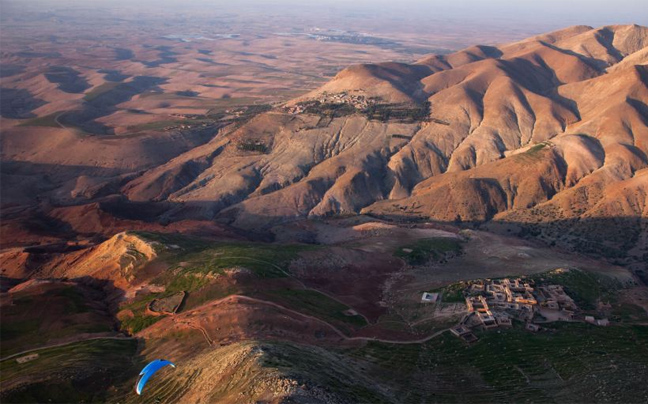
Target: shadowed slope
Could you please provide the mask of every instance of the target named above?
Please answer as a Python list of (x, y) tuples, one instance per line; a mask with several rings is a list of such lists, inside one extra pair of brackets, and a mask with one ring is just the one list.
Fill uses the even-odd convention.
[[(440, 220), (484, 221), (515, 216), (520, 221), (547, 220), (546, 205), (562, 205), (560, 217), (581, 217), (611, 194), (631, 201), (621, 203), (618, 214), (645, 217), (645, 213), (630, 195), (615, 187), (648, 167), (648, 95), (645, 51), (648, 44), (648, 28), (637, 26), (612, 26), (600, 28), (577, 26), (506, 45), (476, 46), (450, 55), (432, 56), (411, 65), (397, 63), (351, 66), (319, 89), (270, 112), (262, 113), (242, 125), (223, 128), (212, 140), (163, 164), (102, 189), (117, 189), (132, 202), (160, 202), (165, 222), (186, 219), (218, 219), (239, 228), (261, 230), (295, 218), (357, 213), (363, 210), (378, 214), (389, 212), (396, 203), (399, 210)], [(319, 102), (319, 109), (290, 110), (304, 101)], [(608, 202), (604, 215), (615, 216), (615, 209)]]

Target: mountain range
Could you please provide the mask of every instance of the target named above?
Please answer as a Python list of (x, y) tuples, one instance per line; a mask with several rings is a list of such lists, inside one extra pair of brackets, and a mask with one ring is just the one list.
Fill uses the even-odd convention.
[[(421, 218), (447, 222), (492, 223), (491, 227), (532, 233), (547, 240), (621, 258), (628, 252), (635, 259), (645, 259), (648, 179), (648, 28), (634, 25), (597, 28), (576, 26), (503, 46), (476, 46), (448, 55), (426, 57), (413, 64), (387, 63), (350, 66), (322, 87), (287, 104), (302, 107), (305, 112), (291, 113), (284, 107), (263, 113), (240, 127), (223, 129), (210, 141), (149, 170), (120, 186), (118, 192), (132, 202), (167, 202), (171, 206), (164, 216), (170, 219), (214, 219), (242, 229), (266, 228), (297, 218), (364, 213), (381, 216)], [(372, 115), (356, 100), (364, 100), (389, 115)], [(428, 108), (422, 116), (410, 117), (417, 108)], [(330, 109), (342, 103), (352, 109)], [(89, 193), (87, 187), (76, 192)]]
[[(9, 402), (142, 402), (394, 403), (447, 402), (574, 402), (590, 396), (593, 402), (646, 401), (648, 287), (648, 27), (628, 25), (597, 28), (577, 26), (505, 45), (476, 46), (453, 53), (426, 57), (411, 64), (393, 62), (350, 66), (318, 89), (277, 105), (234, 108), (198, 117), (174, 112), (171, 130), (130, 132), (136, 123), (150, 127), (148, 109), (159, 109), (162, 78), (137, 78), (107, 86), (93, 75), (91, 83), (58, 100), (56, 85), (28, 69), (24, 79), (11, 81), (14, 100), (39, 99), (13, 103), (2, 138), (2, 196), (0, 304), (2, 311), (2, 400)], [(513, 275), (515, 284), (561, 291), (577, 309), (565, 322), (560, 311), (542, 310), (493, 330), (475, 323), (471, 340), (459, 331), (472, 315), (464, 303), (484, 282)], [(145, 363), (164, 357), (178, 365), (155, 374), (140, 397), (132, 390)], [(167, 105), (184, 111), (201, 106), (190, 93)], [(58, 68), (48, 72), (61, 82), (77, 80), (78, 71)], [(594, 315), (610, 327), (594, 326)], [(120, 61), (128, 70), (138, 63)]]

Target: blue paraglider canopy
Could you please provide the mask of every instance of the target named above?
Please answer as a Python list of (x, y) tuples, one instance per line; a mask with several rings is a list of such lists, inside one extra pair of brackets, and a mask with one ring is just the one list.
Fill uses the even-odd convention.
[(175, 368), (175, 365), (171, 362), (166, 360), (158, 359), (151, 362), (143, 368), (139, 375), (140, 377), (137, 383), (136, 387), (136, 391), (138, 395), (140, 395), (145, 385), (151, 376), (155, 373), (160, 369), (168, 365), (169, 365)]

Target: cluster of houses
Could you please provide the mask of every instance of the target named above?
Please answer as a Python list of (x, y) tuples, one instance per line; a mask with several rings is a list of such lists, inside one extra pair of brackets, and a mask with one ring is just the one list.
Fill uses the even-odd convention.
[[(198, 122), (190, 124), (189, 123), (185, 124), (180, 123), (175, 125), (170, 125), (163, 128), (164, 131), (180, 130), (185, 129), (189, 129), (203, 127), (203, 128), (209, 126), (207, 122)], [(205, 117), (198, 115), (193, 115), (173, 113), (169, 116), (176, 118), (191, 120), (195, 120), (200, 119)]]
[(300, 114), (305, 112), (306, 106), (300, 103), (299, 104), (287, 106), (284, 107), (284, 112), (295, 115)]
[(199, 127), (206, 127), (209, 125), (206, 123), (201, 123), (197, 124), (181, 124), (177, 125), (167, 126), (162, 129), (165, 131), (169, 131), (176, 130), (181, 129), (179, 130), (187, 129), (191, 129)]
[[(574, 321), (578, 308), (574, 301), (560, 285), (541, 285), (537, 286), (530, 280), (504, 278), (492, 280), (479, 280), (470, 282), (464, 292), (468, 315), (464, 317), (460, 324), (450, 329), (451, 333), (467, 342), (475, 342), (477, 338), (472, 331), (476, 329), (486, 330), (501, 327), (511, 327), (513, 319), (523, 322), (527, 330), (537, 332), (542, 328), (539, 324), (557, 321)], [(439, 297), (437, 293), (424, 292), (421, 302), (428, 303), (435, 303)], [(590, 316), (586, 316), (585, 321), (594, 324), (604, 326), (609, 324), (606, 319), (597, 320)]]
[(205, 117), (202, 115), (190, 114), (174, 113), (170, 113), (169, 116), (182, 119), (200, 119)]
[[(331, 94), (324, 91), (316, 101), (322, 104), (348, 104), (359, 110), (363, 110), (371, 105), (375, 104), (375, 99), (370, 98), (360, 94), (349, 94), (346, 92)], [(307, 104), (301, 103), (284, 107), (284, 111), (290, 114), (300, 114), (305, 112), (308, 107)]]

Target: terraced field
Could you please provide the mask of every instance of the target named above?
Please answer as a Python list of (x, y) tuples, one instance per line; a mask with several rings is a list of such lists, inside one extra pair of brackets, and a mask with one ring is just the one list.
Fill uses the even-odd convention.
[(394, 401), (407, 403), (424, 402), (563, 402), (579, 402), (586, 396), (598, 401), (635, 402), (648, 399), (648, 390), (644, 378), (648, 371), (648, 327), (640, 326), (603, 328), (581, 324), (555, 324), (551, 329), (539, 334), (532, 334), (517, 327), (507, 331), (489, 332), (479, 335), (480, 341), (470, 346), (449, 334), (421, 345), (392, 345), (375, 342), (369, 343), (363, 348), (348, 350), (344, 353), (355, 360), (377, 365), (379, 369), (373, 376), (391, 384), (401, 399)]
[(162, 258), (172, 266), (180, 267), (182, 262), (182, 273), (222, 274), (224, 269), (241, 266), (251, 270), (258, 276), (265, 278), (287, 277), (288, 265), (292, 259), (296, 258), (299, 252), (311, 250), (318, 247), (305, 245), (279, 245), (263, 243), (235, 242), (222, 243), (218, 242), (209, 242), (204, 240), (187, 237), (165, 234), (139, 233), (143, 238), (153, 241), (157, 241), (174, 247), (162, 251)]
[(111, 319), (105, 311), (92, 306), (92, 301), (83, 295), (82, 291), (73, 285), (67, 284), (48, 283), (23, 291), (12, 293), (10, 303), (3, 303), (1, 307), (3, 320), (0, 330), (0, 342), (2, 346), (2, 357), (35, 347), (45, 345), (54, 341), (60, 341), (84, 333), (103, 333), (112, 331)]
[[(155, 400), (161, 402), (269, 402), (271, 397), (281, 395), (297, 397), (298, 403), (300, 396), (307, 400), (315, 398), (320, 400), (306, 402), (345, 403), (384, 403), (393, 402), (388, 393), (376, 385), (376, 381), (363, 374), (363, 368), (340, 353), (313, 346), (272, 341), (258, 341), (252, 340), (200, 352), (180, 367), (163, 372), (148, 384), (142, 397), (136, 397), (124, 391), (112, 397), (111, 402), (134, 403), (144, 400)], [(210, 390), (195, 388), (206, 383), (212, 386)]]
[[(109, 393), (109, 387), (123, 382), (136, 375), (140, 367), (140, 363), (135, 356), (138, 341), (130, 340), (105, 339), (88, 341), (38, 351), (38, 359), (22, 364), (17, 363), (15, 359), (8, 359), (0, 362), (0, 380), (2, 387), (0, 398), (1, 402), (96, 402), (105, 401)], [(29, 384), (23, 384), (28, 380)]]
[(333, 323), (338, 324), (345, 329), (350, 326), (352, 328), (359, 328), (368, 324), (362, 317), (355, 315), (347, 315), (343, 314), (351, 308), (323, 294), (310, 290), (302, 290), (280, 289), (282, 290), (271, 291), (269, 294), (273, 299), (283, 304), (287, 307), (292, 307), (302, 313), (320, 318)]
[[(648, 372), (648, 326), (601, 328), (579, 324), (561, 324), (542, 334), (531, 334), (517, 328), (499, 333), (484, 333), (476, 344), (467, 345), (448, 333), (425, 344), (399, 345), (370, 342), (361, 347), (332, 350), (286, 343), (248, 342), (206, 351), (190, 360), (177, 369), (162, 374), (149, 384), (146, 398), (173, 402), (201, 394), (190, 386), (216, 376), (215, 389), (209, 392), (210, 399), (231, 400), (243, 387), (254, 398), (263, 398), (269, 385), (280, 386), (290, 393), (300, 386), (311, 393), (326, 385), (331, 402), (371, 402), (402, 403), (434, 402), (528, 402), (572, 402), (586, 396), (595, 401), (648, 399), (648, 390), (642, 376)], [(91, 341), (41, 351), (38, 360), (20, 365), (11, 359), (0, 363), (3, 385), (27, 372), (38, 381), (28, 390), (15, 389), (3, 394), (3, 401), (42, 400), (43, 394), (67, 399), (123, 402), (137, 398), (127, 393), (135, 375), (130, 357), (135, 360), (135, 341)], [(115, 383), (119, 386), (108, 397), (92, 391), (103, 383)], [(81, 377), (76, 371), (89, 368), (93, 370)], [(246, 381), (245, 386), (228, 383), (232, 380)], [(581, 337), (585, 331), (590, 337), (585, 340)], [(355, 375), (351, 384), (348, 375)]]
[[(179, 292), (187, 292), (187, 297), (181, 309), (186, 310), (194, 308), (204, 303), (238, 293), (252, 293), (259, 283), (263, 283), (265, 288), (276, 290), (278, 294), (266, 294), (270, 297), (276, 296), (276, 300), (285, 302), (290, 307), (304, 310), (301, 302), (290, 299), (290, 294), (280, 292), (291, 288), (291, 279), (287, 268), (290, 261), (297, 257), (299, 252), (310, 250), (316, 247), (301, 245), (275, 245), (259, 243), (230, 243), (211, 242), (179, 236), (147, 233), (141, 233), (142, 237), (162, 243), (170, 248), (159, 248), (160, 259), (168, 268), (152, 280), (153, 284), (163, 286), (164, 291), (141, 295), (122, 305), (121, 309), (133, 314), (120, 317), (122, 328), (132, 333), (136, 333), (160, 320), (161, 317), (146, 315), (145, 310), (147, 305), (156, 298), (164, 298)], [(319, 301), (328, 301), (328, 306), (334, 305), (343, 306), (321, 294)], [(243, 285), (231, 279), (240, 276), (250, 278)], [(339, 312), (350, 309), (345, 306)], [(272, 280), (280, 281), (273, 285)], [(292, 284), (293, 288), (300, 285)]]

